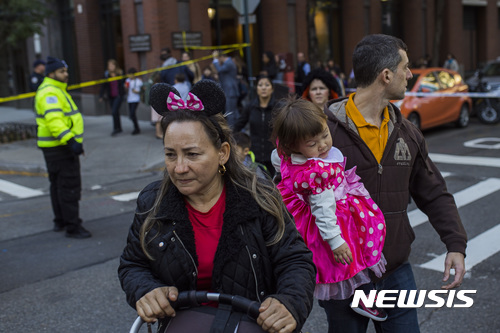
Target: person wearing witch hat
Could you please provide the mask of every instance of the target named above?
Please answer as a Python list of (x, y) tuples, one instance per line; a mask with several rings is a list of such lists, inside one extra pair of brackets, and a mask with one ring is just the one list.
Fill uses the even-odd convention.
[(37, 91), (35, 98), (36, 121), (38, 126), (37, 133), (37, 146), (42, 150), (49, 175), (51, 201), (54, 214), (54, 224), (53, 231), (59, 232), (65, 230), (66, 237), (81, 239), (91, 237), (91, 233), (82, 227), (82, 221), (79, 216), (79, 202), (81, 195), (81, 179), (79, 155), (83, 154), (83, 139), (84, 125), (83, 118), (72, 98), (67, 92), (68, 72), (68, 67), (65, 61), (49, 56), (46, 62), (46, 76)]

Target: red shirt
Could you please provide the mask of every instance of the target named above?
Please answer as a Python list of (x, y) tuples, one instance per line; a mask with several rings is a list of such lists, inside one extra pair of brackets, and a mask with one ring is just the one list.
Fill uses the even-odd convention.
[(225, 209), (226, 190), (224, 185), (223, 190), (217, 202), (208, 212), (205, 213), (195, 210), (186, 200), (189, 219), (193, 226), (195, 239), (196, 250), (198, 257), (198, 273), (197, 290), (209, 291), (211, 287), (213, 264), (214, 259), (218, 243), (221, 235), (223, 222), (223, 216)]
[(117, 97), (119, 94), (119, 81), (111, 81), (109, 82), (110, 90), (110, 97)]

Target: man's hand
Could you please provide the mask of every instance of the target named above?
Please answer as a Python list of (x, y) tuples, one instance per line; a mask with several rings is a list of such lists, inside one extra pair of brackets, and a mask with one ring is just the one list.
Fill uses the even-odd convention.
[(294, 318), (284, 305), (275, 298), (269, 297), (262, 303), (259, 309), (261, 313), (257, 319), (257, 324), (261, 326), (266, 332), (273, 333), (286, 333), (293, 332), (297, 324)]
[(170, 304), (170, 301), (176, 301), (178, 296), (178, 291), (176, 287), (161, 287), (155, 289), (143, 296), (140, 300), (136, 302), (136, 307), (138, 315), (146, 322), (152, 323), (157, 321), (158, 318), (163, 318), (167, 316), (171, 317), (175, 317), (175, 311)]
[(450, 269), (453, 268), (455, 269), (455, 277), (453, 282), (440, 288), (445, 289), (450, 289), (459, 287), (462, 283), (466, 270), (465, 268), (464, 255), (458, 252), (448, 252), (445, 259), (445, 266), (443, 278), (443, 282), (445, 282), (449, 279), (450, 273)]

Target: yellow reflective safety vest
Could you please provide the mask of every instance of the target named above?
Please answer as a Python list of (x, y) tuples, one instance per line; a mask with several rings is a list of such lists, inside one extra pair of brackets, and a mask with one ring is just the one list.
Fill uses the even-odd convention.
[(37, 145), (41, 148), (48, 148), (66, 145), (68, 140), (74, 137), (77, 142), (82, 143), (84, 129), (83, 118), (72, 98), (67, 91), (67, 84), (45, 76), (43, 83), (39, 87), (36, 93), (35, 99), (36, 121), (38, 126), (37, 135)]

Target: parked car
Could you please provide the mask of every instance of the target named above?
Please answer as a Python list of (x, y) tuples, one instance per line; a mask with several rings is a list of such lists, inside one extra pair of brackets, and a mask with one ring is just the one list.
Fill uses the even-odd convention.
[(494, 95), (494, 97), (473, 96), (473, 110), (472, 115), (477, 117), (482, 123), (489, 124), (495, 124), (500, 122), (500, 57), (496, 58), (498, 59), (488, 62), (483, 68), (476, 70), (475, 74), (466, 80), (469, 87), (469, 91), (480, 93), (487, 93), (490, 95)]
[[(473, 109), (472, 115), (477, 117), (482, 123), (491, 125), (496, 124), (500, 121), (500, 90), (497, 89), (496, 93), (492, 91), (490, 84), (483, 79), (483, 73), (479, 70), (476, 75), (477, 75), (477, 86), (469, 85), (469, 91), (474, 93), (476, 93), (472, 95)], [(484, 96), (484, 94), (495, 96)]]
[(479, 77), (479, 73), (483, 74), (481, 80), (489, 84), (492, 91), (500, 90), (500, 56), (496, 60), (490, 61), (482, 68), (475, 72), (476, 73), (465, 81), (470, 86), (474, 86), (474, 87), (478, 85)]
[[(392, 102), (401, 109), (402, 114), (416, 126), (422, 130), (453, 122), (459, 127), (465, 127), (468, 125), (472, 108), (471, 98), (463, 95), (451, 96), (444, 96), (444, 94), (468, 93), (468, 87), (459, 73), (445, 68), (428, 68), (420, 69), (412, 69), (413, 78), (408, 81), (407, 90), (407, 94), (403, 100)], [(419, 93), (424, 93), (424, 95), (419, 95)]]

